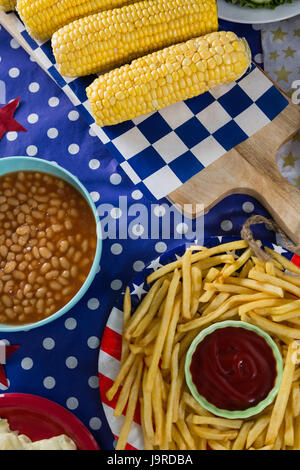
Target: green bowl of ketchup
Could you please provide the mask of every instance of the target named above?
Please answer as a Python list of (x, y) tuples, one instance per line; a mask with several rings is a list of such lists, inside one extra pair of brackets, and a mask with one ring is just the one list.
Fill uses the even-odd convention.
[(186, 382), (194, 398), (199, 402), (201, 406), (215, 415), (232, 419), (249, 417), (259, 413), (272, 403), (278, 392), (282, 376), (283, 361), (277, 345), (267, 333), (254, 325), (240, 321), (230, 321), (216, 323), (201, 331), (193, 341), (187, 353), (185, 365)]

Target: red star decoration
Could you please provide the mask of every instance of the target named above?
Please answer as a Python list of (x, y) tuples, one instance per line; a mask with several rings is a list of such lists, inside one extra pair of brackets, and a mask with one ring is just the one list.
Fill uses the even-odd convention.
[[(1, 363), (0, 366), (0, 384), (5, 385), (3, 386), (8, 387), (8, 383), (5, 372), (4, 366)], [(5, 353), (6, 359), (18, 349), (20, 347), (17, 345), (7, 345), (9, 346), (5, 346), (6, 354)]]
[(21, 131), (26, 132), (27, 130), (13, 118), (13, 116), (18, 105), (20, 100), (20, 97), (17, 98), (0, 109), (0, 140), (2, 139), (3, 135), (7, 132), (11, 131), (15, 131), (19, 132)]

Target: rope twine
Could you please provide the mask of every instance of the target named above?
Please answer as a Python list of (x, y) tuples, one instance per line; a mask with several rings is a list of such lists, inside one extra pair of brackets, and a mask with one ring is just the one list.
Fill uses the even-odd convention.
[(247, 219), (242, 228), (241, 233), (241, 237), (246, 240), (256, 256), (266, 261), (270, 260), (272, 257), (259, 247), (254, 237), (251, 228), (252, 224), (253, 225), (264, 223), (268, 229), (277, 232), (281, 237), (284, 243), (285, 248), (291, 252), (295, 253), (300, 251), (300, 245), (295, 245), (287, 236), (275, 221), (260, 215), (255, 215)]

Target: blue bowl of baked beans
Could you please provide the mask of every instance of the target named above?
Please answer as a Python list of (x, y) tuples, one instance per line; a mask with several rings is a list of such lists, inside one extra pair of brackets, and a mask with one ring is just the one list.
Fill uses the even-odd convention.
[(89, 193), (78, 178), (54, 162), (28, 157), (9, 157), (0, 159), (0, 331), (12, 332), (28, 330), (48, 324), (68, 312), (85, 294), (98, 272), (102, 249), (102, 236), (100, 222), (96, 208)]

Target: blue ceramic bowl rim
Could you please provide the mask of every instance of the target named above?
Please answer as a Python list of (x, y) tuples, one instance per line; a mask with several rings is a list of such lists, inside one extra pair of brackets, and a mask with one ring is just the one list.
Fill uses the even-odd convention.
[[(199, 402), (201, 406), (215, 415), (229, 419), (245, 419), (257, 414), (264, 410), (269, 405), (272, 403), (276, 396), (282, 379), (283, 365), (282, 357), (276, 344), (269, 334), (255, 325), (241, 321), (236, 320), (228, 320), (219, 322), (213, 324), (201, 331), (195, 338), (191, 344), (186, 355), (185, 366), (185, 372), (186, 382), (194, 398)], [(276, 362), (277, 376), (273, 387), (265, 398), (256, 405), (243, 410), (236, 410), (232, 411), (218, 408), (201, 395), (199, 394), (197, 389), (193, 382), (190, 367), (192, 357), (198, 344), (208, 335), (218, 329), (228, 327), (238, 327), (250, 330), (256, 333), (265, 339), (267, 343), (272, 349)]]
[[(0, 324), (0, 332), (11, 332), (28, 331), (48, 324), (61, 317), (77, 304), (87, 291), (95, 277), (98, 270), (102, 251), (102, 231), (100, 221), (96, 207), (89, 193), (85, 187), (76, 176), (55, 162), (50, 162), (41, 158), (21, 156), (14, 156), (12, 157), (5, 157), (0, 159), (0, 167), (6, 163), (10, 163), (23, 161), (35, 163), (40, 163), (49, 169), (49, 173), (61, 178), (64, 179), (62, 176), (58, 176), (51, 170), (55, 168), (64, 175), (69, 178), (65, 180), (70, 182), (76, 190), (80, 189), (81, 193), (85, 198), (89, 205), (94, 215), (96, 225), (97, 243), (93, 264), (87, 277), (84, 283), (74, 297), (62, 308), (48, 317), (35, 323), (20, 325)], [(0, 175), (10, 174), (15, 170), (10, 170), (2, 173), (0, 170)], [(14, 171), (22, 171), (20, 168)], [(39, 172), (44, 170), (35, 170)]]

